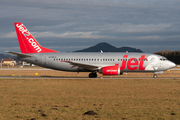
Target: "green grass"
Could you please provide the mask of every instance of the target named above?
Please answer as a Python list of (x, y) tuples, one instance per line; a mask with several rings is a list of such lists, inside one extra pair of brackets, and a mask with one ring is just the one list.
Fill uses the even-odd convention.
[[(140, 79), (122, 79), (79, 79), (64, 80), (62, 79), (58, 80), (44, 79), (32, 80), (25, 79), (27, 80), (19, 79), (5, 80), (1, 79), (0, 82), (0, 119), (6, 120), (13, 119), (33, 119), (31, 118), (52, 120), (61, 119), (69, 120), (74, 119), (86, 119), (84, 120), (93, 119), (113, 120), (126, 119), (142, 120), (146, 119), (151, 120), (151, 119), (162, 120), (176, 120), (180, 118), (180, 80), (167, 79), (163, 80), (155, 79), (150, 79), (146, 80)], [(99, 115), (92, 116), (88, 115), (82, 115), (86, 112), (91, 110), (95, 112)]]

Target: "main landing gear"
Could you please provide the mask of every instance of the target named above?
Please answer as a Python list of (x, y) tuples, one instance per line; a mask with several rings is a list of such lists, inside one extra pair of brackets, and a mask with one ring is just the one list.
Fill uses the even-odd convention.
[(89, 78), (96, 78), (97, 76), (96, 72), (93, 72), (89, 74)]

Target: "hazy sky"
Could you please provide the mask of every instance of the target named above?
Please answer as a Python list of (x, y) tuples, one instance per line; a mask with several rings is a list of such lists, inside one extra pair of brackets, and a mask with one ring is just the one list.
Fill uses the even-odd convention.
[(73, 51), (83, 49), (97, 44), (101, 42), (106, 42), (117, 47), (127, 46), (131, 47), (138, 48), (145, 52), (150, 52), (163, 51), (167, 49), (172, 50), (180, 50), (180, 0), (13, 0), (0, 0), (0, 53), (4, 53), (5, 50), (20, 52), (19, 46), (14, 27), (14, 22), (22, 22), (38, 41), (43, 46), (52, 49), (64, 52), (69, 51)]

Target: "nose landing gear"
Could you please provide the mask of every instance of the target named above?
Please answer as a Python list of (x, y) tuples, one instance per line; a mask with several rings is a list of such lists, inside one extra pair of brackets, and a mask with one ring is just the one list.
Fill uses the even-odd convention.
[(93, 72), (89, 74), (89, 78), (96, 78), (97, 77), (97, 73), (95, 72)]
[(155, 72), (153, 76), (153, 78), (157, 78), (157, 74), (162, 74), (164, 72), (162, 71), (157, 71), (159, 72)]
[(157, 75), (155, 74), (154, 73), (153, 78), (157, 78)]

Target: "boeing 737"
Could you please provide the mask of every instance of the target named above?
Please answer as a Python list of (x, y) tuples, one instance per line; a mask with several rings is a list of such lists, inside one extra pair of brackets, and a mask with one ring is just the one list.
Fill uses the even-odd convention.
[(156, 78), (157, 74), (164, 73), (162, 72), (177, 66), (172, 62), (166, 59), (165, 57), (158, 55), (147, 53), (141, 53), (115, 52), (109, 53), (97, 52), (60, 52), (46, 48), (41, 46), (28, 30), (27, 30), (25, 26), (21, 23), (15, 22), (17, 23), (14, 23), (21, 52), (21, 53), (6, 51), (8, 53), (16, 55), (18, 59), (30, 63), (47, 68), (63, 71), (78, 72), (90, 72), (89, 77), (92, 78), (96, 78), (97, 76), (97, 72), (98, 72), (103, 75), (122, 75), (124, 71), (125, 72), (154, 72), (154, 76), (152, 77)]

